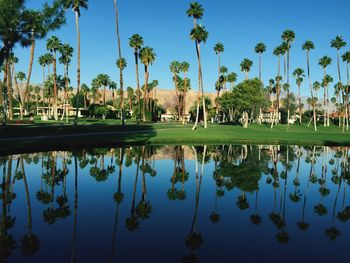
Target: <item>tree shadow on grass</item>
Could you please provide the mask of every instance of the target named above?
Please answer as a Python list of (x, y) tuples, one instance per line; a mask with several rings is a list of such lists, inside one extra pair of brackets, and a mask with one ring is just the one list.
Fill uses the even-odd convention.
[(70, 125), (48, 126), (9, 126), (0, 128), (0, 155), (15, 153), (19, 153), (58, 150), (78, 150), (83, 148), (104, 147), (112, 147), (126, 145), (142, 145), (148, 142), (150, 138), (156, 136), (156, 132), (153, 125), (124, 125), (97, 124), (95, 125), (80, 125), (74, 126)]

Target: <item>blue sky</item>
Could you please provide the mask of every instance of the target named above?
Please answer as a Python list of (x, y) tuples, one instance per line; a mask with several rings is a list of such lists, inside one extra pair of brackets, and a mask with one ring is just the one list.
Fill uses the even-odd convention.
[[(291, 71), (297, 67), (306, 68), (305, 54), (301, 49), (302, 42), (311, 39), (315, 44), (316, 48), (311, 55), (311, 68), (312, 80), (322, 80), (322, 70), (317, 64), (317, 60), (324, 55), (330, 55), (334, 61), (328, 72), (336, 79), (336, 51), (330, 47), (330, 40), (337, 35), (342, 35), (349, 44), (342, 52), (350, 49), (350, 38), (348, 12), (350, 8), (350, 0), (295, 0), (291, 1), (279, 0), (248, 0), (244, 1), (226, 0), (203, 0), (199, 1), (205, 9), (204, 18), (200, 21), (209, 31), (209, 39), (202, 47), (202, 56), (205, 91), (214, 91), (214, 84), (217, 78), (217, 58), (213, 50), (215, 42), (222, 42), (225, 46), (225, 51), (222, 56), (222, 65), (228, 66), (229, 71), (238, 73), (240, 82), (245, 76), (240, 70), (239, 64), (245, 57), (255, 61), (250, 76), (258, 76), (258, 57), (254, 51), (255, 44), (261, 41), (267, 45), (267, 50), (263, 58), (263, 79), (265, 83), (277, 74), (277, 58), (272, 55), (273, 49), (281, 43), (281, 33), (286, 29), (290, 29), (296, 32), (296, 40), (292, 47), (291, 54)], [(128, 45), (128, 38), (135, 33), (142, 35), (146, 45), (153, 47), (157, 55), (156, 63), (150, 68), (150, 80), (157, 79), (161, 88), (172, 89), (173, 85), (169, 65), (172, 60), (187, 61), (192, 65), (188, 76), (192, 79), (192, 89), (197, 90), (197, 64), (194, 44), (189, 38), (189, 33), (193, 25), (192, 19), (187, 17), (186, 12), (191, 1), (185, 0), (119, 0), (120, 24), (122, 47), (122, 55), (127, 59), (128, 65), (124, 72), (126, 86), (135, 86), (135, 70), (132, 50)], [(80, 20), (81, 38), (81, 73), (82, 81), (90, 85), (92, 79), (99, 73), (105, 73), (118, 83), (118, 73), (115, 64), (117, 57), (117, 44), (115, 26), (115, 16), (113, 8), (113, 0), (90, 0), (88, 11), (83, 10)], [(71, 45), (76, 49), (76, 34), (73, 11), (67, 10), (67, 23), (59, 30), (49, 34), (58, 36), (62, 41)], [(42, 79), (41, 67), (37, 64), (37, 58), (46, 51), (44, 39), (37, 43), (32, 82), (41, 83)], [(20, 61), (16, 69), (27, 72), (29, 53), (29, 48), (25, 49), (17, 47), (15, 52)], [(70, 76), (74, 87), (76, 82), (76, 57), (74, 57), (70, 69)], [(46, 1), (40, 0), (27, 0), (27, 7), (38, 8)], [(308, 89), (305, 82), (302, 94), (308, 94)], [(141, 82), (143, 82), (143, 67), (140, 67)], [(341, 69), (345, 80), (345, 64)], [(297, 91), (293, 80), (292, 91)], [(61, 65), (58, 70), (63, 74), (63, 69)]]

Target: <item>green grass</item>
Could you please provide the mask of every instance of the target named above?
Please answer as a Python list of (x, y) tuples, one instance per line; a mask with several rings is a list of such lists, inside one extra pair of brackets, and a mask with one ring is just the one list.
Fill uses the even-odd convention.
[(192, 125), (183, 126), (175, 123), (138, 124), (134, 121), (128, 120), (126, 126), (122, 127), (119, 120), (102, 120), (84, 119), (80, 121), (78, 126), (61, 122), (50, 121), (46, 122), (35, 120), (35, 123), (30, 125), (9, 125), (5, 127), (0, 126), (0, 152), (25, 150), (29, 151), (42, 149), (54, 148), (52, 149), (60, 148), (109, 146), (115, 144), (179, 144), (233, 144), (237, 143), (252, 144), (285, 144), (308, 145), (341, 145), (345, 146), (350, 145), (350, 132), (343, 132), (341, 128), (335, 126), (327, 127), (319, 126), (317, 132), (313, 131), (313, 127), (277, 125), (272, 129), (265, 125), (251, 125), (249, 128), (245, 129), (240, 126), (209, 124), (208, 130), (200, 127), (195, 131), (191, 131)]

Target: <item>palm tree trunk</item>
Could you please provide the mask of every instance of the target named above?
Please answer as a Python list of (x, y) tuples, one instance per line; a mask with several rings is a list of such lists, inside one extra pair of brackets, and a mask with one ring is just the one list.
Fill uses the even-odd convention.
[(121, 45), (120, 41), (119, 24), (119, 17), (117, 4), (116, 0), (114, 0), (114, 6), (116, 17), (116, 27), (118, 46), (118, 55), (120, 63), (119, 67), (120, 73), (120, 98), (121, 96), (120, 107), (121, 115), (122, 125), (125, 125), (124, 114), (124, 99), (123, 80), (123, 71), (122, 64)]
[(204, 127), (206, 130), (207, 126), (207, 120), (206, 107), (204, 93), (203, 77), (202, 75), (201, 58), (200, 45), (201, 44), (197, 43), (198, 51), (197, 56), (199, 65), (200, 79), (201, 92), (203, 108)]
[(104, 86), (103, 95), (103, 103), (105, 107), (106, 104), (106, 87), (104, 84), (103, 88)]
[(11, 63), (7, 62), (7, 85), (8, 105), (9, 119), (12, 120), (13, 118), (13, 108), (12, 104), (13, 98), (12, 88), (11, 77), (11, 71), (10, 64)]
[(146, 98), (148, 83), (149, 74), (148, 71), (148, 67), (149, 66), (145, 65), (145, 83), (144, 88), (143, 105), (143, 119), (144, 123), (146, 120), (146, 99), (148, 98)]
[(187, 120), (185, 120), (186, 116), (186, 102), (187, 86), (187, 79), (186, 72), (184, 72), (184, 86), (183, 99), (182, 103), (183, 101), (183, 111), (182, 124), (184, 125)]
[(302, 123), (302, 113), (301, 102), (300, 89), (300, 85), (298, 85), (298, 100), (299, 106), (298, 104), (299, 108), (299, 118), (300, 116), (299, 122), (301, 126)]
[(175, 88), (176, 97), (177, 107), (177, 120), (181, 119), (180, 118), (180, 104), (178, 90), (178, 79), (177, 74), (174, 74)]
[(75, 125), (79, 124), (78, 123), (78, 119), (79, 101), (80, 83), (80, 39), (79, 20), (79, 15), (77, 11), (75, 11), (75, 17), (77, 36), (77, 47), (78, 45), (77, 52), (77, 84), (76, 103), (76, 110)]
[(29, 69), (28, 67), (27, 79), (24, 90), (25, 90), (25, 96), (23, 102), (24, 105), (29, 99), (28, 89), (30, 82), (32, 70), (33, 62), (34, 58), (35, 46), (35, 38), (34, 31), (32, 28), (31, 33), (31, 41), (30, 54)]
[(317, 122), (316, 118), (316, 114), (314, 102), (313, 90), (310, 76), (310, 66), (309, 51), (307, 51), (307, 65), (308, 79), (309, 85), (311, 96), (311, 100), (313, 111), (313, 118), (314, 126), (314, 130), (317, 131), (316, 120)]
[(140, 97), (141, 93), (140, 90), (139, 77), (138, 60), (138, 51), (136, 48), (134, 54), (135, 58), (136, 74), (137, 90), (137, 96), (139, 108), (139, 121), (141, 121), (141, 102)]
[(262, 75), (261, 70), (262, 72), (262, 53), (259, 53), (259, 79), (261, 82)]
[(58, 119), (57, 104), (57, 66), (56, 55), (56, 51), (54, 54), (53, 68), (54, 74), (54, 82), (53, 80), (54, 88), (54, 117), (56, 121)]
[[(200, 65), (198, 63), (198, 88), (197, 101), (197, 105), (196, 116), (195, 123), (192, 129), (193, 130), (195, 130), (197, 128), (199, 116), (200, 103), (201, 89), (201, 79), (200, 75), (201, 71), (200, 69)], [(197, 54), (197, 58), (198, 56), (198, 45), (196, 40), (195, 43)]]
[(18, 96), (19, 105), (20, 109), (20, 119), (23, 120), (23, 103), (21, 97), (20, 91), (18, 83), (16, 76), (14, 64), (13, 62), (12, 67), (12, 72), (15, 85), (17, 94)]

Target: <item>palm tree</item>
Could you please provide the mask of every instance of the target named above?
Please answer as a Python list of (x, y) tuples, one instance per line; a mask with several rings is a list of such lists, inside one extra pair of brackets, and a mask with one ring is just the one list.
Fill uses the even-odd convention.
[(109, 76), (106, 74), (99, 74), (97, 77), (98, 80), (100, 85), (104, 87), (103, 94), (103, 104), (106, 105), (106, 88), (109, 84), (110, 80)]
[(329, 84), (333, 82), (333, 78), (330, 75), (326, 74), (323, 79), (321, 85), (324, 89), (324, 127), (328, 126), (329, 120), (328, 122), (329, 116), (329, 110), (327, 106), (328, 90)]
[(215, 44), (214, 48), (213, 48), (215, 53), (216, 53), (217, 56), (218, 54), (218, 79), (219, 79), (221, 74), (220, 70), (221, 66), (221, 61), (220, 54), (224, 52), (224, 45), (222, 43), (218, 42), (219, 43)]
[(19, 90), (18, 79), (21, 83), (21, 88), (23, 88), (23, 83), (22, 83), (26, 78), (26, 74), (23, 72), (18, 72), (16, 75), (14, 68), (12, 74), (14, 75), (14, 79), (17, 93), (19, 105), (20, 107), (20, 118), (22, 121), (23, 117), (23, 112), (24, 102), (21, 97), (20, 88)]
[[(325, 115), (324, 122), (324, 126), (328, 126), (330, 125), (329, 120), (329, 103), (328, 90), (328, 86), (325, 86), (324, 99), (324, 105)], [(324, 57), (320, 58), (318, 64), (323, 68), (324, 72), (324, 79), (326, 78), (327, 72), (326, 70), (328, 66), (332, 64), (332, 60), (331, 58), (327, 56), (322, 56)]]
[(69, 81), (68, 68), (71, 62), (71, 59), (73, 55), (74, 49), (68, 44), (64, 44), (60, 47), (59, 51), (61, 55), (59, 59), (59, 62), (64, 65), (64, 78), (65, 82), (64, 97), (65, 104), (64, 111), (63, 115), (62, 113), (62, 120), (65, 112), (66, 115), (66, 122), (68, 122), (68, 95)]
[(140, 35), (136, 34), (133, 34), (129, 39), (129, 46), (134, 49), (135, 64), (136, 68), (136, 73), (137, 95), (139, 107), (139, 121), (141, 121), (141, 108), (140, 91), (139, 76), (138, 67), (138, 63), (139, 51), (141, 48), (143, 44), (143, 39)]
[(140, 50), (139, 56), (141, 61), (144, 65), (145, 69), (145, 82), (144, 86), (143, 103), (143, 120), (145, 123), (146, 119), (146, 97), (148, 85), (149, 75), (149, 66), (153, 64), (154, 63), (156, 59), (156, 55), (153, 49), (153, 48), (146, 46)]
[(75, 19), (77, 35), (77, 83), (76, 104), (76, 115), (74, 124), (77, 125), (78, 121), (78, 114), (79, 102), (80, 82), (80, 35), (79, 22), (79, 18), (81, 14), (80, 10), (83, 8), (83, 9), (87, 9), (88, 7), (88, 0), (63, 0), (64, 6), (67, 10), (67, 8), (72, 8), (72, 9), (75, 13)]
[[(314, 42), (307, 40), (302, 46), (302, 50), (306, 51), (307, 61), (307, 73), (309, 85), (310, 90), (311, 100), (313, 102), (312, 105), (314, 105), (313, 87), (312, 86), (310, 74), (310, 51), (314, 49), (315, 47), (313, 43)], [(314, 130), (317, 131), (317, 126), (316, 110), (314, 106), (313, 107), (313, 114)]]
[(186, 13), (188, 16), (189, 17), (193, 17), (194, 25), (195, 28), (197, 24), (197, 20), (202, 18), (204, 11), (202, 5), (197, 2), (192, 2), (194, 3), (190, 3), (190, 7), (186, 12)]
[[(197, 27), (197, 20), (202, 18), (204, 13), (204, 9), (203, 9), (202, 5), (197, 2), (192, 2), (194, 3), (190, 3), (190, 6), (186, 13), (188, 17), (193, 17), (194, 28), (192, 30), (190, 34), (190, 38), (195, 41), (196, 50), (198, 63), (198, 85), (197, 106), (197, 110), (195, 123), (192, 129), (193, 130), (197, 129), (199, 114), (199, 108), (201, 94), (202, 80), (202, 76), (200, 58), (200, 44), (201, 43), (197, 41), (200, 41), (205, 43), (208, 36), (208, 32), (206, 31), (204, 27), (201, 26)], [(205, 107), (205, 103), (203, 94), (202, 93), (203, 102), (204, 124), (206, 129), (207, 127)]]
[(230, 72), (227, 76), (227, 83), (228, 81), (231, 85), (230, 86), (230, 90), (232, 91), (234, 87), (234, 84), (237, 80), (237, 74), (233, 72), (231, 74)]
[(123, 70), (124, 68), (122, 63), (123, 61), (121, 50), (121, 45), (119, 27), (119, 13), (116, 0), (114, 0), (114, 8), (116, 16), (116, 28), (118, 47), (118, 56), (119, 66), (118, 66), (120, 73), (120, 97), (121, 95), (120, 107), (121, 113), (122, 125), (125, 125), (124, 114), (124, 99), (123, 80)]
[(260, 42), (255, 46), (255, 51), (258, 55), (259, 53), (259, 79), (261, 82), (261, 77), (262, 61), (262, 55), (266, 50), (266, 45), (264, 43)]
[(83, 83), (81, 86), (81, 91), (83, 95), (84, 99), (84, 107), (86, 110), (87, 106), (87, 96), (90, 90), (88, 86), (86, 85), (88, 84)]
[(180, 73), (181, 69), (181, 63), (177, 61), (172, 61), (170, 65), (170, 70), (173, 74), (173, 78), (175, 85), (176, 100), (177, 106), (177, 114), (178, 112), (176, 119), (179, 120), (180, 116), (180, 106), (178, 90), (178, 74)]
[(340, 70), (340, 49), (346, 46), (347, 43), (343, 40), (342, 36), (336, 36), (334, 40), (333, 38), (331, 41), (331, 47), (337, 49), (337, 62), (338, 78), (340, 83), (342, 82)]
[[(42, 10), (32, 10), (28, 9), (24, 12), (23, 16), (26, 22), (25, 29), (23, 30), (30, 32), (30, 38), (25, 45), (30, 45), (30, 54), (28, 71), (27, 76), (27, 80), (24, 89), (27, 94), (30, 82), (34, 57), (36, 42), (37, 39), (43, 39), (49, 32), (60, 28), (67, 21), (64, 15), (64, 11), (60, 2), (61, 1), (54, 1), (52, 5), (44, 4)], [(27, 95), (24, 99), (24, 103), (27, 102), (28, 98)]]
[(304, 76), (305, 78), (304, 70), (300, 68), (296, 68), (293, 73), (293, 77), (296, 79), (296, 83), (298, 87), (298, 104), (300, 119), (300, 126), (302, 122), (302, 112), (300, 92), (300, 88), (302, 84), (303, 80)]
[(47, 40), (46, 46), (48, 50), (52, 53), (53, 53), (54, 58), (53, 63), (53, 74), (54, 80), (53, 78), (54, 90), (54, 117), (56, 121), (58, 119), (57, 104), (57, 60), (57, 53), (60, 49), (62, 45), (61, 41), (55, 36), (53, 36)]
[[(124, 116), (124, 96), (123, 85), (121, 85), (120, 88), (120, 109), (121, 113), (122, 125), (126, 124), (125, 123)], [(127, 62), (124, 57), (119, 59), (118, 57), (116, 64), (118, 68), (122, 72), (127, 66)]]
[[(293, 31), (289, 30), (285, 30), (282, 34), (282, 40), (284, 40), (285, 41), (287, 45), (286, 49), (287, 55), (287, 83), (290, 88), (289, 74), (290, 64), (290, 55), (291, 43), (293, 43), (295, 39), (295, 34)], [(287, 114), (287, 123), (289, 126), (290, 110), (290, 101), (289, 103), (290, 98), (289, 93), (289, 88), (287, 91), (287, 101), (288, 105)]]
[(117, 91), (117, 83), (114, 81), (110, 80), (108, 84), (109, 90), (112, 90), (112, 93), (113, 107), (116, 107), (114, 108), (118, 107), (116, 105), (116, 100), (115, 91)]
[(345, 106), (346, 114), (346, 130), (350, 129), (349, 128), (348, 114), (349, 110), (349, 87), (350, 83), (349, 74), (350, 54), (350, 51), (346, 51), (342, 56), (342, 61), (346, 63), (346, 73), (347, 79), (345, 93), (346, 94), (345, 99), (346, 102), (344, 106)]
[(188, 70), (189, 72), (190, 65), (189, 63), (184, 61), (180, 65), (180, 70), (184, 75), (184, 86), (183, 91), (184, 89), (183, 96), (183, 104), (182, 106), (183, 110), (182, 123), (184, 126), (186, 119), (186, 97), (188, 86), (187, 76)]
[[(204, 87), (202, 73), (201, 58), (200, 43), (205, 43), (208, 37), (208, 33), (203, 25), (196, 25), (196, 27), (192, 29), (190, 34), (190, 38), (195, 41), (196, 45), (196, 50), (198, 63), (199, 83), (200, 90), (202, 99), (203, 107), (204, 128), (207, 128), (207, 121), (206, 110), (204, 94)], [(196, 121), (192, 129), (195, 130), (198, 123), (199, 107), (199, 99), (197, 102), (197, 112)]]
[(245, 72), (245, 80), (248, 80), (249, 78), (249, 73), (251, 69), (251, 68), (253, 65), (253, 61), (250, 60), (246, 58), (240, 63), (241, 71)]
[(281, 79), (280, 76), (280, 58), (282, 54), (283, 56), (283, 48), (281, 44), (280, 46), (276, 47), (273, 52), (274, 55), (277, 56), (278, 60), (278, 71), (276, 81), (277, 79), (277, 87), (276, 91), (277, 99), (276, 97), (277, 103), (277, 110), (279, 113), (280, 101), (280, 83), (279, 83)]

